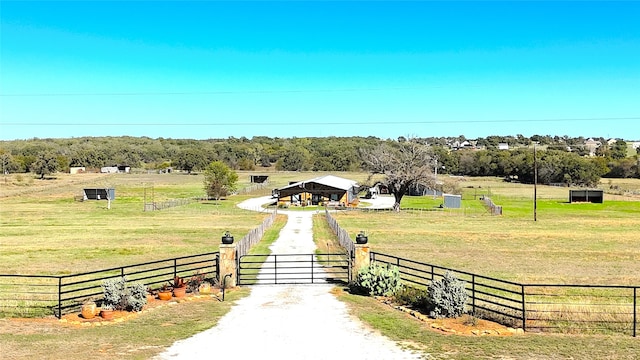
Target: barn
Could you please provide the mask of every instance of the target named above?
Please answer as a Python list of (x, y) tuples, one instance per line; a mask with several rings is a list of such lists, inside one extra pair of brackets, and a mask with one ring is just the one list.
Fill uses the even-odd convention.
[(358, 200), (359, 185), (355, 181), (331, 175), (327, 175), (307, 180), (293, 183), (281, 188), (274, 189), (273, 194), (278, 200), (278, 204), (303, 205), (317, 205), (322, 203), (326, 203), (331, 206), (357, 206)]

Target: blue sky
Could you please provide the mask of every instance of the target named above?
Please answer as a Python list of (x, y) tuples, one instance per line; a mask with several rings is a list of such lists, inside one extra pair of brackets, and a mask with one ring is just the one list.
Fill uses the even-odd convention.
[(602, 136), (640, 141), (640, 2), (381, 2), (322, 2), (104, 1), (38, 1), (0, 1), (0, 139), (123, 135), (196, 139), (236, 137), (375, 136), (383, 138), (443, 136), (536, 135)]

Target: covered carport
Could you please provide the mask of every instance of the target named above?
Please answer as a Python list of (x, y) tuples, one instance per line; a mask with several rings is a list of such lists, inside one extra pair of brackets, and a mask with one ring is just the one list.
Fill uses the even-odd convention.
[(274, 190), (274, 195), (278, 196), (278, 203), (284, 203), (306, 205), (317, 205), (321, 203), (327, 202), (331, 205), (338, 205), (347, 206), (357, 204), (358, 198), (359, 186), (355, 181), (331, 175), (324, 176), (304, 181), (297, 182), (281, 188)]

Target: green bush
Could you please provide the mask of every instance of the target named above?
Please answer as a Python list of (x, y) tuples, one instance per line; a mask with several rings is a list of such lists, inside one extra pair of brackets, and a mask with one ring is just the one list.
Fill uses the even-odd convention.
[(147, 291), (145, 286), (140, 283), (134, 283), (129, 287), (127, 286), (126, 277), (118, 277), (120, 278), (107, 279), (102, 282), (103, 294), (103, 298), (102, 307), (110, 307), (116, 310), (121, 310), (140, 311), (147, 302), (146, 295)]
[(400, 274), (398, 268), (394, 266), (383, 266), (373, 262), (371, 265), (360, 270), (358, 274), (355, 282), (352, 286), (352, 291), (356, 293), (365, 294), (375, 296), (388, 296), (392, 295), (402, 287), (401, 283)]
[(431, 283), (428, 288), (428, 299), (430, 310), (429, 316), (436, 318), (453, 318), (461, 316), (464, 312), (465, 306), (468, 296), (465, 287), (465, 282), (457, 279), (451, 271), (446, 271), (442, 279), (436, 280)]
[(425, 313), (429, 311), (429, 303), (427, 291), (424, 289), (420, 289), (410, 286), (403, 286), (394, 294), (394, 299), (398, 304), (402, 305), (409, 306), (417, 310), (421, 310), (425, 311)]

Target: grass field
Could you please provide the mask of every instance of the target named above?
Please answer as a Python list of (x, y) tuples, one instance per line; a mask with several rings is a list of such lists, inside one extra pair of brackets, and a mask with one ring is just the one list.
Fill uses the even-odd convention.
[[(341, 225), (353, 235), (366, 229), (373, 250), (501, 278), (527, 282), (596, 283), (640, 284), (640, 215), (640, 201), (622, 194), (606, 195), (604, 204), (567, 204), (567, 188), (538, 187), (538, 222), (533, 222), (532, 187), (489, 179), (473, 179), (460, 182), (463, 192), (463, 210), (437, 210), (440, 200), (427, 197), (405, 197), (402, 207), (421, 209), (400, 212), (341, 212), (336, 215)], [(80, 178), (62, 174), (51, 180), (9, 179), (0, 183), (0, 250), (3, 260), (0, 273), (23, 273), (59, 274), (216, 250), (223, 232), (229, 229), (237, 239), (262, 222), (264, 215), (236, 209), (235, 204), (245, 198), (269, 193), (268, 189), (255, 195), (234, 196), (218, 203), (206, 202), (152, 212), (142, 212), (145, 195), (158, 201), (202, 195), (202, 177), (194, 175), (85, 175)], [(33, 323), (0, 319), (0, 341), (5, 358), (45, 357), (53, 358), (147, 359), (177, 340), (214, 325), (229, 308), (232, 302), (179, 303), (168, 312), (155, 312), (121, 324), (93, 328), (63, 327), (56, 323)], [(370, 298), (339, 293), (339, 298), (348, 304), (353, 314), (391, 338), (421, 349), (438, 359), (635, 359), (640, 357), (640, 342), (630, 336), (574, 335), (528, 335), (502, 338), (451, 336), (434, 332), (421, 323)], [(116, 199), (108, 211), (105, 201), (75, 202), (74, 197), (84, 187), (116, 187)], [(314, 173), (269, 173), (274, 188), (290, 182), (320, 176)], [(317, 216), (314, 222), (316, 239), (327, 250), (333, 250), (330, 233)], [(504, 208), (504, 216), (489, 216), (478, 198), (486, 194)], [(606, 179), (603, 186), (640, 190), (639, 180), (622, 180), (609, 183)], [(232, 301), (248, 293), (247, 289), (227, 294)], [(362, 181), (367, 174), (337, 174)], [(240, 179), (246, 186), (248, 174), (241, 174)], [(266, 238), (272, 240), (277, 235), (275, 229)], [(180, 311), (188, 316), (174, 316)]]
[[(49, 186), (43, 189), (38, 179), (34, 182), (39, 184), (29, 191), (23, 190), (15, 196), (15, 186), (0, 187), (0, 195), (8, 194), (0, 199), (0, 251), (3, 256), (1, 273), (56, 274), (65, 274), (191, 254), (216, 251), (222, 235), (227, 229), (238, 239), (262, 222), (266, 215), (238, 209), (235, 204), (254, 195), (235, 196), (226, 200), (198, 202), (183, 206), (157, 211), (143, 212), (145, 197), (147, 202), (203, 196), (202, 177), (193, 175), (153, 175), (117, 174), (106, 176), (87, 174), (88, 178), (83, 183), (69, 175), (61, 175), (58, 179), (42, 181)], [(75, 201), (74, 197), (85, 187), (112, 187), (116, 189), (116, 198), (107, 211), (107, 201)]]
[[(531, 186), (501, 182), (494, 179), (478, 179), (464, 183), (462, 209), (435, 209), (442, 200), (429, 197), (404, 197), (401, 207), (425, 209), (403, 211), (399, 213), (383, 212), (373, 214), (366, 212), (341, 212), (335, 215), (341, 226), (354, 235), (361, 230), (367, 231), (373, 251), (389, 254), (508, 280), (529, 283), (543, 282), (636, 285), (640, 284), (640, 201), (609, 200), (607, 195), (603, 204), (568, 204), (568, 189), (544, 186), (538, 188), (537, 221), (533, 222), (533, 190)], [(496, 204), (503, 206), (503, 216), (490, 216), (478, 199), (490, 193)]]

